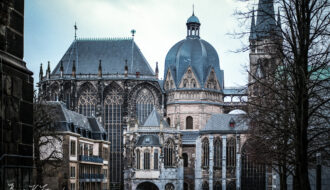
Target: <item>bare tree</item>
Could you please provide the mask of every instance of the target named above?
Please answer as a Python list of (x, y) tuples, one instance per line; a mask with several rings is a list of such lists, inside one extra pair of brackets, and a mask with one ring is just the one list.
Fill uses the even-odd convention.
[[(330, 114), (329, 92), (330, 88), (329, 41), (330, 3), (326, 0), (275, 0), (259, 0), (256, 24), (252, 23), (250, 32), (243, 32), (250, 35), (250, 56), (259, 59), (250, 65), (249, 76), (249, 112), (247, 116), (251, 123), (250, 139), (254, 145), (252, 152), (260, 151), (267, 159), (265, 163), (275, 165), (280, 173), (282, 189), (286, 189), (286, 176), (291, 173), (294, 177), (294, 189), (310, 190), (309, 167), (315, 163), (316, 153), (321, 153), (324, 160), (329, 160), (330, 136), (329, 118)], [(244, 17), (251, 16), (251, 12), (247, 13), (240, 12), (239, 15)], [(278, 9), (278, 14), (274, 13), (273, 2)]]
[(34, 151), (34, 163), (36, 170), (36, 184), (40, 187), (44, 185), (44, 176), (52, 172), (61, 166), (63, 161), (63, 155), (62, 148), (61, 144), (63, 140), (61, 135), (57, 131), (56, 119), (57, 117), (56, 107), (49, 104), (40, 99), (35, 96), (34, 109), (34, 135), (33, 139)]

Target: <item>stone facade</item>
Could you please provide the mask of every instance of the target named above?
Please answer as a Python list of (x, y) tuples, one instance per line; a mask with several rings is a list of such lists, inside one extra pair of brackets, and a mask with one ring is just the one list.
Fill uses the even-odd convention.
[(0, 147), (0, 189), (8, 189), (12, 187), (19, 189), (27, 188), (32, 182), (32, 177), (33, 159), (32, 154), (33, 150), (32, 146), (33, 128), (33, 83), (32, 72), (27, 69), (26, 64), (23, 60), (23, 41), (24, 33), (23, 29), (24, 23), (24, 1), (5, 0), (0, 2), (0, 78), (1, 82), (0, 89), (0, 132), (1, 138)]

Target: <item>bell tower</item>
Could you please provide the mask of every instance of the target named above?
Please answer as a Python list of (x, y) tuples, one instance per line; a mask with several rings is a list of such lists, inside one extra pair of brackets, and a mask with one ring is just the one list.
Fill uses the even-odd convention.
[[(275, 63), (281, 60), (278, 51), (282, 44), (281, 28), (280, 17), (280, 12), (278, 12), (278, 18), (276, 22), (276, 16), (274, 10), (274, 4), (273, 0), (259, 0), (258, 5), (257, 12), (253, 8), (249, 40), (250, 44), (250, 51), (249, 55), (250, 63), (249, 86), (249, 96), (254, 95), (261, 90), (259, 86), (255, 85), (256, 81), (260, 79), (266, 78), (267, 74), (271, 73), (274, 69), (277, 64)], [(257, 15), (255, 20), (255, 11)]]

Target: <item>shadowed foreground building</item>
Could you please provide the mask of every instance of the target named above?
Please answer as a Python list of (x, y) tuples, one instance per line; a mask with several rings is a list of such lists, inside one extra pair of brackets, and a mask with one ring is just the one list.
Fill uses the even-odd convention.
[(13, 186), (16, 189), (27, 189), (32, 180), (32, 175), (33, 159), (32, 154), (33, 150), (32, 146), (33, 134), (33, 83), (32, 72), (27, 69), (26, 64), (23, 60), (24, 50), (23, 52), (24, 33), (23, 29), (24, 25), (24, 0), (17, 1), (9, 0), (4, 0), (0, 2), (0, 82), (0, 145), (0, 189), (8, 189)]

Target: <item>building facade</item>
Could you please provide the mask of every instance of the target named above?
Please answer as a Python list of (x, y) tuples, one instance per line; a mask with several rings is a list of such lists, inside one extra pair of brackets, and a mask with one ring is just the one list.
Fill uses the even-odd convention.
[(60, 189), (83, 190), (92, 190), (96, 189), (109, 190), (109, 160), (110, 144), (105, 130), (95, 117), (88, 117), (66, 109), (64, 102), (50, 102), (52, 101), (46, 103), (48, 110), (52, 110), (56, 114), (54, 123), (54, 127), (57, 135), (55, 139), (61, 138), (52, 144), (56, 146), (45, 145), (40, 147), (41, 156), (41, 160), (50, 156), (48, 154), (55, 153), (51, 150), (55, 148), (57, 149), (56, 153), (61, 161), (61, 166), (53, 168), (51, 163), (54, 160), (47, 160), (48, 164), (44, 167), (44, 183), (48, 189)]
[[(194, 14), (186, 21), (187, 31), (186, 38), (175, 44), (168, 52), (165, 60), (163, 80), (158, 79), (158, 64), (154, 73), (132, 39), (76, 39), (52, 72), (49, 63), (45, 76), (41, 66), (39, 88), (40, 96), (47, 100), (59, 100), (65, 102), (68, 109), (76, 111), (87, 116), (95, 116), (106, 130), (111, 143), (110, 158), (110, 189), (164, 189), (168, 190), (233, 189), (273, 189), (272, 171), (265, 166), (253, 163), (246, 153), (248, 124), (242, 119), (246, 109), (246, 100), (255, 87), (247, 87), (225, 88), (224, 83), (224, 72), (220, 67), (219, 57), (214, 47), (208, 42), (202, 39), (200, 31), (201, 23)], [(272, 2), (266, 4), (261, 0), (258, 7), (256, 24), (253, 16), (250, 39), (251, 47), (266, 40), (268, 36), (260, 36), (258, 28), (275, 29), (280, 26), (274, 19), (274, 7)], [(266, 66), (258, 67), (259, 59), (275, 58), (261, 50), (267, 46), (257, 45), (258, 49), (252, 49), (250, 56), (251, 72), (258, 72), (264, 71)], [(267, 11), (271, 14), (262, 15)]]
[(0, 90), (0, 123), (0, 166), (0, 189), (8, 189), (12, 187), (16, 189), (27, 189), (32, 180), (33, 156), (32, 158), (33, 148), (32, 144), (33, 134), (33, 83), (32, 72), (27, 69), (26, 64), (23, 60), (24, 50), (23, 52), (24, 32), (24, 0), (17, 1), (11, 0), (5, 0), (0, 2), (0, 79), (1, 83)]

